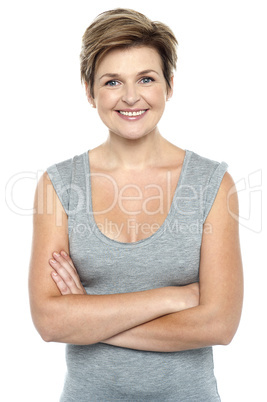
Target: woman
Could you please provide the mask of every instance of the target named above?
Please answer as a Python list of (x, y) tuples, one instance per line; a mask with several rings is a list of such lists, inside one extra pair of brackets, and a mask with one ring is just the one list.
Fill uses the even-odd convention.
[(176, 65), (176, 40), (171, 30), (164, 24), (152, 22), (141, 14), (132, 10), (117, 9), (101, 14), (84, 33), (81, 57), (81, 75), (85, 85), (88, 100), (108, 129), (108, 138), (103, 144), (83, 154), (49, 167), (38, 185), (35, 200), (34, 230), (30, 274), (30, 297), (33, 320), (44, 341), (63, 342), (67, 344), (66, 354), (68, 370), (61, 401), (220, 401), (213, 371), (212, 345), (227, 345), (234, 336), (240, 319), (242, 300), (242, 267), (239, 244), (238, 224), (230, 212), (237, 213), (238, 205), (233, 182), (225, 163), (218, 163), (177, 147), (166, 140), (160, 133), (157, 125), (173, 92), (173, 71)]

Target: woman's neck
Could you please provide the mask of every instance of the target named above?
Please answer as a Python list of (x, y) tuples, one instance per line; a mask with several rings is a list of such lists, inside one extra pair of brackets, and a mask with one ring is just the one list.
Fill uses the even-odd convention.
[(102, 149), (108, 159), (107, 162), (111, 164), (113, 168), (121, 168), (125, 170), (142, 170), (145, 168), (154, 166), (159, 164), (166, 149), (167, 144), (171, 145), (167, 140), (162, 137), (157, 129), (156, 132), (136, 140), (126, 139), (114, 134), (110, 133), (106, 142), (102, 145)]

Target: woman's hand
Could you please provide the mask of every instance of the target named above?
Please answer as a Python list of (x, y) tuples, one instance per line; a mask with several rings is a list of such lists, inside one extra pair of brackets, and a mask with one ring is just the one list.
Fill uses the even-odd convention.
[(53, 253), (53, 259), (50, 259), (49, 262), (51, 266), (54, 270), (51, 275), (58, 288), (62, 295), (75, 294), (87, 294), (80, 280), (79, 276), (75, 267), (70, 257), (65, 251), (61, 251), (60, 254), (56, 252)]
[[(87, 294), (81, 283), (79, 276), (73, 262), (69, 256), (64, 250), (60, 254), (55, 252), (53, 254), (54, 259), (50, 259), (49, 262), (51, 266), (54, 270), (51, 275), (58, 288), (62, 295), (73, 294)], [(174, 286), (166, 287), (165, 289), (172, 304), (173, 304), (173, 311), (180, 311), (185, 309), (194, 307), (199, 305), (199, 283), (194, 283), (189, 285), (180, 287)]]

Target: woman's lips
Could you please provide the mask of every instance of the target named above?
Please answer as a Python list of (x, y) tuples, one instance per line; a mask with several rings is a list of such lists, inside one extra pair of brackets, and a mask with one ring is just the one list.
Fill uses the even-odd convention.
[(123, 119), (129, 121), (134, 121), (139, 120), (144, 117), (147, 113), (148, 109), (138, 109), (134, 110), (129, 109), (125, 110), (117, 110), (116, 113)]

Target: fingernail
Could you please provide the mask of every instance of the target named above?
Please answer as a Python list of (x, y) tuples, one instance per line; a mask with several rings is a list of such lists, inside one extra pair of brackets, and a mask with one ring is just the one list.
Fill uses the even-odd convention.
[(68, 254), (64, 251), (61, 251), (61, 253), (65, 258), (67, 255)]
[(57, 257), (61, 256), (56, 252), (54, 252), (53, 255)]
[(50, 259), (50, 262), (54, 264), (56, 264), (56, 261), (52, 259)]

